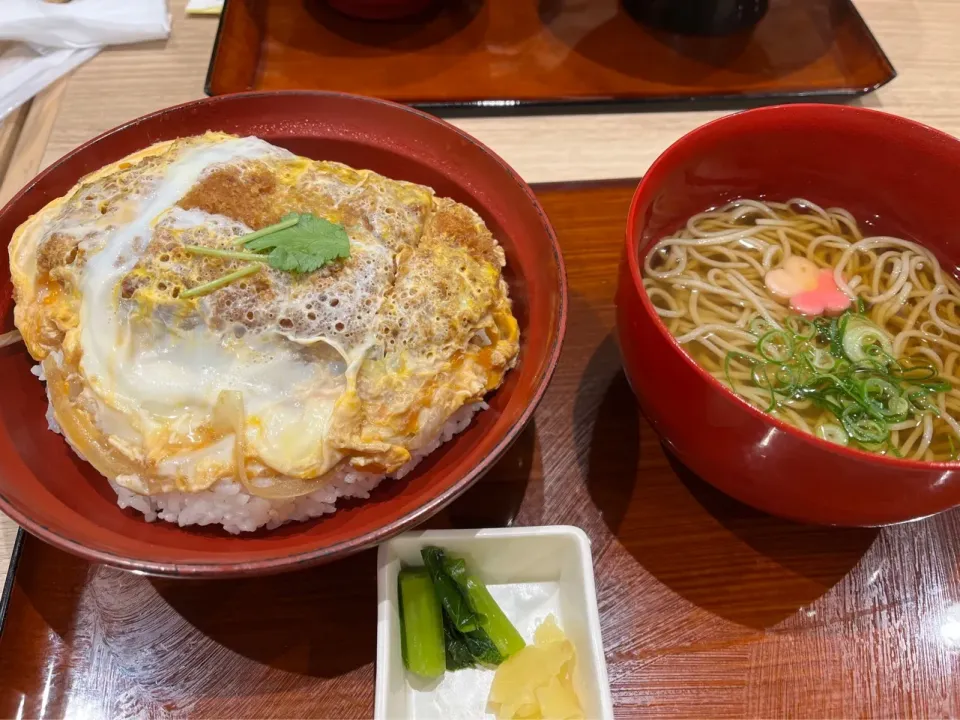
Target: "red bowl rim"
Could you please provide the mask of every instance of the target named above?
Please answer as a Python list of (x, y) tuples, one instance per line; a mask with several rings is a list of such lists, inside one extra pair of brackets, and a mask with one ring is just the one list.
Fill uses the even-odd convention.
[(817, 103), (802, 103), (752, 109), (717, 118), (685, 134), (661, 153), (641, 180), (631, 200), (626, 227), (626, 251), (632, 280), (645, 310), (653, 319), (658, 330), (687, 365), (712, 387), (755, 417), (807, 444), (847, 459), (884, 464), (894, 468), (922, 470), (939, 469), (945, 471), (960, 468), (960, 461), (923, 461), (877, 454), (828, 442), (768, 414), (753, 406), (702, 368), (680, 345), (657, 314), (643, 286), (637, 237), (633, 230), (637, 223), (640, 199), (647, 189), (658, 185), (661, 177), (669, 172), (673, 153), (697, 137), (708, 136), (730, 126), (736, 126), (761, 116), (770, 124), (774, 124), (779, 116), (788, 115), (816, 119), (824, 115), (858, 115), (870, 118), (873, 122), (888, 123), (892, 126), (907, 126), (915, 130), (928, 133), (955, 144), (960, 144), (953, 136), (919, 122), (884, 112), (867, 108)]
[(532, 189), (511, 166), (485, 144), (453, 125), (435, 116), (408, 106), (381, 99), (339, 92), (304, 90), (276, 90), (235, 93), (197, 99), (151, 112), (108, 130), (82, 144), (58, 159), (37, 175), (0, 209), (0, 215), (5, 214), (42, 179), (55, 172), (66, 161), (108, 137), (155, 117), (211, 104), (239, 102), (251, 98), (297, 95), (365, 102), (407, 112), (455, 133), (493, 158), (522, 191), (537, 212), (549, 240), (558, 270), (559, 311), (546, 363), (525, 409), (492, 450), (459, 480), (437, 496), (391, 523), (354, 538), (320, 548), (274, 558), (244, 562), (203, 562), (165, 563), (133, 559), (82, 545), (33, 520), (14, 506), (0, 492), (0, 509), (29, 532), (50, 544), (70, 552), (92, 562), (102, 563), (147, 575), (198, 577), (223, 577), (269, 574), (305, 568), (335, 557), (340, 558), (374, 546), (407, 529), (426, 520), (451, 502), (485, 473), (507, 450), (526, 426), (544, 395), (557, 366), (566, 332), (568, 309), (568, 286), (564, 261), (554, 229)]

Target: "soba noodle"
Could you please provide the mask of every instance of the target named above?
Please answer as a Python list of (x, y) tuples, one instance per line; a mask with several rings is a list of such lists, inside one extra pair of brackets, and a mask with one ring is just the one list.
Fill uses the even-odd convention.
[[(742, 200), (691, 217), (679, 232), (658, 242), (646, 258), (643, 273), (646, 292), (666, 326), (698, 364), (755, 406), (799, 428), (835, 442), (900, 457), (932, 461), (956, 460), (960, 442), (960, 286), (929, 251), (912, 241), (886, 236), (864, 236), (850, 213), (840, 208), (824, 209), (807, 200), (794, 199), (784, 203)], [(791, 256), (806, 258), (820, 268), (832, 270), (836, 288), (852, 300), (850, 309), (835, 317), (804, 317), (768, 290), (764, 277)]]

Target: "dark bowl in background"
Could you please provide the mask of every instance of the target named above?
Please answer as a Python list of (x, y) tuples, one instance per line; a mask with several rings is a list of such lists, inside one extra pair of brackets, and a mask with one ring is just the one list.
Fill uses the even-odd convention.
[(695, 473), (734, 498), (775, 515), (815, 523), (855, 526), (881, 525), (920, 518), (960, 505), (960, 463), (901, 460), (834, 445), (801, 431), (754, 408), (704, 371), (682, 350), (656, 314), (642, 286), (642, 260), (656, 241), (679, 228), (691, 215), (740, 197), (784, 200), (802, 196), (822, 205), (845, 207), (860, 221), (870, 220), (872, 231), (916, 240), (934, 252), (948, 271), (960, 263), (960, 239), (956, 219), (956, 193), (960, 183), (960, 140), (902, 117), (862, 108), (813, 104), (764, 108), (727, 116), (694, 130), (666, 150), (645, 175), (634, 196), (626, 228), (626, 248), (617, 291), (618, 334), (626, 372), (643, 411), (670, 450)]
[[(264, 92), (222, 96), (191, 102), (142, 117), (93, 139), (51, 165), (0, 210), (0, 236), (8, 241), (19, 225), (48, 202), (68, 192), (82, 176), (156, 142), (215, 130), (259, 137), (307, 157), (337, 161), (426, 185), (477, 210), (504, 248), (508, 263), (504, 271), (521, 331), (519, 362), (469, 428), (425, 459), (412, 474), (400, 480), (384, 480), (367, 501), (346, 502), (334, 515), (235, 537), (218, 530), (146, 522), (140, 513), (120, 509), (106, 479), (75, 455), (60, 436), (48, 430), (44, 414), (47, 403), (42, 385), (29, 371), (34, 364), (22, 344), (0, 350), (3, 401), (0, 405), (0, 509), (30, 532), (53, 545), (91, 560), (149, 574), (195, 577), (217, 577), (278, 572), (324, 562), (370, 547), (428, 518), (473, 484), (505, 451), (527, 423), (544, 392), (558, 360), (566, 321), (567, 291), (563, 262), (552, 228), (531, 190), (501, 158), (465, 133), (433, 116), (385, 101), (337, 93), (309, 92)], [(0, 257), (0, 305), (6, 330), (13, 329), (9, 260), (5, 251)]]
[(764, 18), (769, 8), (769, 0), (622, 0), (625, 8), (639, 22), (662, 31), (685, 35), (718, 36), (729, 35), (750, 30)]
[(405, 19), (422, 13), (442, 0), (325, 0), (329, 5), (342, 14), (356, 19), (365, 20), (388, 21)]

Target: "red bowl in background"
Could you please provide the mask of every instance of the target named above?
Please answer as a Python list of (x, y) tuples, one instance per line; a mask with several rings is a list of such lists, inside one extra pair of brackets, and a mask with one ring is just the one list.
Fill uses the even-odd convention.
[[(408, 478), (383, 481), (367, 501), (351, 502), (331, 516), (241, 536), (203, 528), (183, 528), (164, 522), (147, 523), (139, 513), (120, 509), (106, 479), (70, 451), (62, 437), (48, 430), (44, 414), (47, 404), (42, 384), (29, 373), (33, 362), (22, 345), (0, 350), (3, 401), (0, 405), (0, 509), (33, 534), (58, 547), (91, 560), (151, 574), (200, 577), (265, 574), (321, 563), (374, 545), (428, 518), (474, 483), (508, 448), (532, 415), (556, 366), (564, 332), (567, 307), (565, 270), (553, 230), (529, 187), (493, 152), (460, 130), (430, 115), (386, 101), (334, 93), (310, 92), (271, 92), (221, 96), (200, 100), (157, 112), (110, 131), (76, 149), (46, 169), (0, 211), (0, 236), (8, 241), (17, 226), (50, 201), (68, 192), (80, 177), (155, 142), (216, 130), (259, 137), (308, 157), (337, 161), (426, 185), (477, 210), (502, 245), (508, 258), (505, 272), (521, 333), (519, 362), (468, 429), (430, 455)], [(12, 329), (11, 285), (7, 252), (0, 254), (0, 290), (5, 330)]]
[(861, 221), (869, 219), (875, 231), (915, 240), (935, 252), (946, 269), (960, 264), (960, 237), (956, 223), (956, 190), (960, 185), (960, 141), (916, 122), (873, 110), (834, 105), (791, 105), (753, 110), (721, 118), (686, 135), (659, 156), (638, 187), (631, 206), (617, 294), (618, 335), (627, 375), (647, 418), (677, 458), (705, 480), (740, 501), (779, 516), (816, 523), (857, 526), (888, 524), (922, 517), (960, 505), (960, 464), (897, 460), (827, 443), (769, 416), (740, 399), (690, 359), (657, 316), (642, 287), (641, 262), (656, 241), (679, 228), (693, 214), (741, 197), (781, 200), (802, 196), (822, 205), (844, 207)]

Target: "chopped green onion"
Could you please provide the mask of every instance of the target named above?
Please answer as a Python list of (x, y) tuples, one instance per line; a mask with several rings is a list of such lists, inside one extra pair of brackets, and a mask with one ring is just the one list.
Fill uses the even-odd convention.
[(774, 377), (777, 383), (777, 390), (780, 392), (787, 392), (791, 389), (796, 386), (797, 380), (797, 374), (793, 367), (789, 365), (781, 365), (776, 368)]
[(845, 430), (840, 425), (832, 423), (824, 423), (816, 427), (815, 434), (820, 438), (836, 444), (844, 446), (848, 444), (848, 436)]
[(748, 332), (758, 337), (763, 335), (775, 328), (763, 316), (759, 316), (752, 319), (748, 325)]
[(791, 335), (782, 330), (772, 330), (763, 335), (758, 342), (757, 350), (762, 357), (769, 362), (775, 362), (780, 363), (788, 361), (793, 357), (794, 351), (794, 345)]
[(876, 345), (888, 358), (892, 352), (892, 342), (889, 336), (881, 329), (865, 318), (854, 316), (844, 316), (853, 318), (847, 321), (842, 331), (842, 346), (845, 354), (851, 362), (857, 363), (864, 360), (870, 356), (870, 347)]
[(778, 403), (776, 395), (776, 390), (771, 381), (769, 375), (770, 365), (755, 365), (751, 370), (751, 376), (754, 382), (757, 386), (770, 392), (771, 402), (767, 408), (767, 412), (771, 411), (776, 407)]
[(731, 351), (725, 356), (724, 365), (724, 373), (727, 381), (731, 388), (735, 389), (735, 384), (730, 373), (730, 366), (732, 362), (737, 361), (749, 364), (752, 368), (758, 362), (751, 356), (741, 353)]
[(887, 380), (874, 376), (866, 379), (862, 386), (864, 398), (871, 406), (876, 408), (880, 415), (895, 422), (903, 421), (909, 409), (909, 404), (906, 399), (901, 396), (900, 389)]
[(871, 417), (860, 407), (852, 405), (845, 409), (840, 418), (844, 429), (851, 438), (863, 443), (879, 443), (885, 441), (889, 435), (889, 429), (886, 424)]
[(729, 386), (735, 391), (736, 391), (735, 383), (730, 373), (730, 365), (732, 361), (739, 354), (731, 352), (728, 352), (725, 357), (724, 364), (724, 375)]
[(892, 426), (907, 419), (940, 414), (937, 396), (952, 389), (952, 384), (938, 375), (936, 367), (918, 358), (894, 358), (891, 336), (865, 317), (866, 306), (860, 301), (857, 312), (849, 311), (837, 317), (805, 318), (793, 315), (783, 320), (783, 329), (773, 328), (761, 318), (755, 318), (749, 325), (750, 332), (758, 336), (755, 349), (760, 359), (737, 351), (728, 352), (724, 358), (723, 371), (727, 384), (737, 392), (731, 370), (735, 362), (749, 370), (748, 384), (763, 390), (770, 395), (766, 410), (770, 412), (790, 401), (808, 401), (836, 418), (821, 422), (814, 430), (818, 436), (839, 444), (855, 444), (865, 449), (897, 455), (897, 451), (888, 440)]
[(785, 323), (786, 328), (796, 336), (801, 339), (808, 340), (813, 338), (817, 334), (817, 330), (814, 324), (808, 319), (802, 316), (797, 315), (788, 317)]
[(912, 406), (920, 413), (932, 413), (939, 416), (939, 410), (931, 397), (930, 392), (924, 389), (911, 392), (907, 394), (907, 399)]
[(902, 362), (898, 362), (891, 366), (891, 374), (909, 382), (921, 382), (935, 377), (937, 370), (931, 365), (926, 364), (918, 365), (906, 365)]

